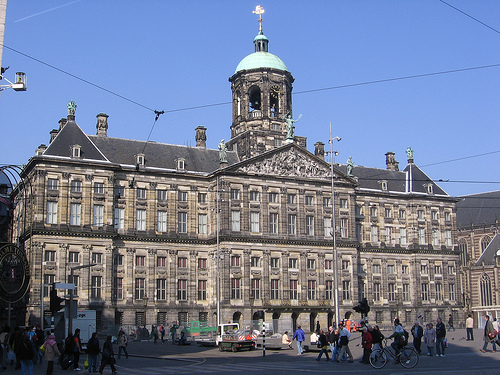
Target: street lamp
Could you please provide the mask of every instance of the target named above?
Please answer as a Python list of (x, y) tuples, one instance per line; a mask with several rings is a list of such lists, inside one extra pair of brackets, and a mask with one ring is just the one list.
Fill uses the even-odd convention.
[[(68, 336), (71, 332), (72, 334), (73, 322), (73, 290), (75, 289), (69, 289), (69, 296), (68, 317)], [(73, 283), (74, 279), (74, 271), (79, 269), (88, 268), (98, 265), (96, 264), (86, 264), (88, 265), (83, 265), (71, 267), (70, 270), (70, 282)]]

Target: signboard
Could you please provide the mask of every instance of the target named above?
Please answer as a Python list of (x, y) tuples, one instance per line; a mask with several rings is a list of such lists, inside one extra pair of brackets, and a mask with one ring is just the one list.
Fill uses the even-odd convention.
[(14, 303), (22, 299), (29, 288), (30, 274), (29, 266), (27, 258), (24, 252), (19, 248), (13, 244), (9, 243), (0, 244), (0, 298), (9, 303)]

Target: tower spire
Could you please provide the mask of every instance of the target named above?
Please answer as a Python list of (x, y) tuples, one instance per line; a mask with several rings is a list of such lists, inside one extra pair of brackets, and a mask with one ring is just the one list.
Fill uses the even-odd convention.
[(259, 34), (261, 34), (263, 33), (262, 20), (263, 22), (262, 16), (263, 12), (264, 14), (265, 12), (264, 8), (260, 5), (257, 5), (254, 11), (251, 12), (254, 13), (258, 15), (259, 17), (258, 21), (259, 23)]

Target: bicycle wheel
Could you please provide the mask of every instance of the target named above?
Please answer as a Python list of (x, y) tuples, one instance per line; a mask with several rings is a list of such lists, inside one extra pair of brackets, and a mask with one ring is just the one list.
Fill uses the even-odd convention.
[(403, 349), (399, 356), (400, 362), (402, 366), (409, 369), (414, 367), (418, 364), (419, 360), (419, 356), (415, 349), (411, 348), (407, 348)]
[(388, 361), (387, 355), (384, 350), (380, 349), (376, 349), (371, 353), (370, 358), (370, 362), (371, 366), (377, 369), (379, 369), (385, 366)]

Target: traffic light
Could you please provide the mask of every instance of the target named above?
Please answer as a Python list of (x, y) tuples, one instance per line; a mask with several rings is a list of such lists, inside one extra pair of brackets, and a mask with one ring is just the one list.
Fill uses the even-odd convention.
[(363, 317), (367, 316), (370, 310), (370, 308), (366, 299), (367, 298), (363, 298), (359, 303), (359, 305), (353, 307), (354, 310), (362, 315), (362, 317)]
[(61, 303), (65, 302), (65, 299), (58, 296), (57, 294), (57, 290), (58, 289), (52, 288), (50, 292), (50, 310), (53, 314), (57, 312), (65, 307), (65, 305)]

